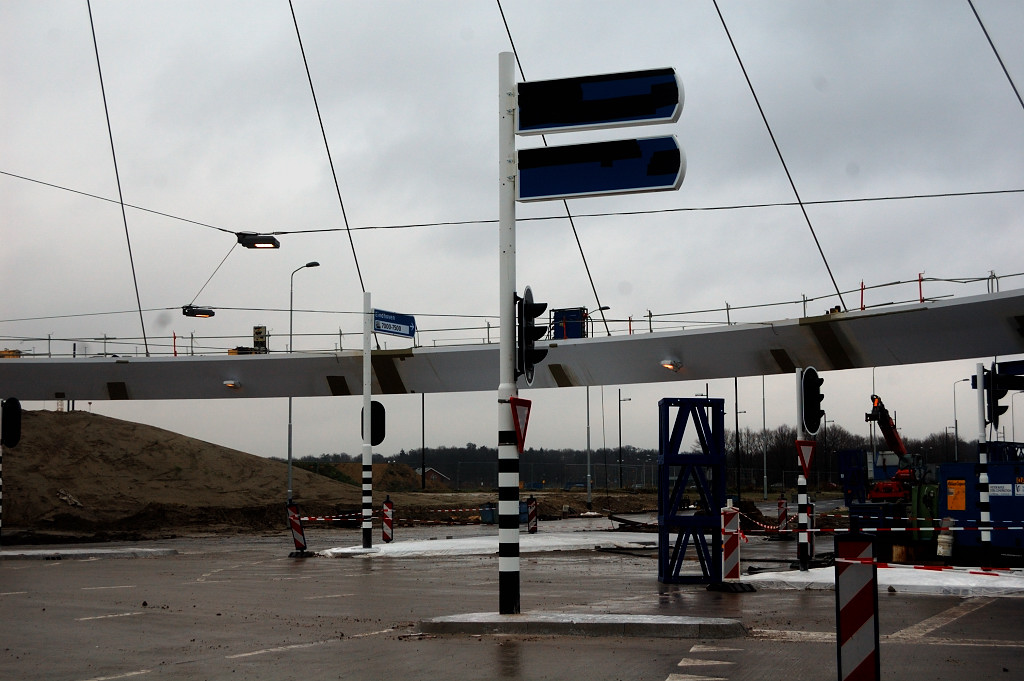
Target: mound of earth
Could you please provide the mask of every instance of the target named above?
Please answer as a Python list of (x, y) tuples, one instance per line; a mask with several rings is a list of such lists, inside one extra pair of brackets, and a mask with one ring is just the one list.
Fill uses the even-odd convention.
[[(4, 448), (2, 538), (3, 543), (38, 543), (59, 541), (156, 538), (201, 532), (288, 531), (286, 510), (287, 468), (283, 462), (252, 455), (157, 428), (85, 412), (25, 411), (23, 416), (21, 441), (16, 448)], [(467, 493), (430, 489), (418, 491), (419, 477), (408, 465), (374, 463), (373, 482), (374, 509), (378, 512), (386, 496), (395, 503), (395, 518), (443, 523), (470, 521), (487, 502), (497, 502), (497, 490)], [(293, 466), (293, 489), (302, 514), (320, 516), (357, 512), (361, 507), (361, 485), (343, 482)], [(592, 511), (622, 513), (645, 511), (657, 507), (654, 493), (593, 490)], [(541, 519), (587, 511), (586, 494), (579, 492), (535, 491)], [(361, 464), (351, 463), (336, 466), (349, 480), (361, 481)]]

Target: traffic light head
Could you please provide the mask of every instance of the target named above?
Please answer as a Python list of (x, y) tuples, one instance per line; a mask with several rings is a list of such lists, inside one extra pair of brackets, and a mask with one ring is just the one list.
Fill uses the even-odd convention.
[(818, 376), (817, 372), (812, 366), (803, 370), (801, 378), (800, 418), (804, 431), (810, 435), (815, 435), (820, 428), (822, 419), (825, 414), (821, 407), (824, 394), (820, 391), (824, 380)]
[(545, 312), (547, 303), (534, 303), (531, 289), (527, 285), (522, 298), (516, 297), (517, 313), (517, 333), (516, 376), (525, 375), (528, 385), (532, 385), (535, 365), (540, 362), (546, 357), (548, 350), (536, 348), (536, 341), (541, 339), (547, 332), (547, 324), (538, 324), (536, 318)]
[(999, 406), (999, 400), (1006, 396), (1008, 388), (1000, 385), (1000, 376), (997, 372), (997, 366), (993, 364), (992, 369), (985, 377), (985, 386), (986, 398), (985, 402), (986, 410), (986, 421), (991, 424), (994, 428), (998, 428), (999, 416), (1007, 411), (1008, 406)]

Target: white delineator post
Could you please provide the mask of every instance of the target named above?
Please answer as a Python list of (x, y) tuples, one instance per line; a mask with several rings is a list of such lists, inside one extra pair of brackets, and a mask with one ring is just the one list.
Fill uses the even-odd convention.
[(498, 518), (499, 614), (520, 614), (519, 515), (519, 458), (510, 399), (517, 395), (515, 368), (516, 322), (515, 291), (516, 272), (515, 251), (515, 184), (516, 172), (515, 127), (516, 95), (514, 54), (502, 51), (499, 55), (499, 298), (500, 321), (499, 380), (497, 401), (498, 457), (498, 483), (499, 487)]
[(371, 339), (373, 328), (373, 314), (370, 292), (364, 292), (363, 301), (363, 406), (362, 415), (363, 436), (362, 453), (362, 548), (367, 549), (372, 548), (372, 455), (371, 434), (372, 430), (371, 415), (372, 411), (371, 406), (372, 373), (371, 366)]

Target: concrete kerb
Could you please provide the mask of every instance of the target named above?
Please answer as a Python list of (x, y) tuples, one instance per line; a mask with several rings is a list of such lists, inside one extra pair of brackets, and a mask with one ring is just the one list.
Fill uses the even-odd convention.
[(532, 611), (516, 615), (503, 615), (495, 613), (471, 613), (434, 618), (419, 622), (421, 632), (430, 634), (481, 635), (503, 634), (526, 635), (603, 636), (658, 638), (672, 638), (711, 639), (744, 637), (748, 633), (739, 621), (730, 619), (651, 615), (571, 613), (538, 611)]

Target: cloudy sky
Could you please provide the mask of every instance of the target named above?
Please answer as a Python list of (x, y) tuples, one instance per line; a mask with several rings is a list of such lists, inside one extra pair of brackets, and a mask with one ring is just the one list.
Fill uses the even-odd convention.
[[(287, 0), (176, 2), (93, 0), (92, 14), (127, 225), (126, 235), (86, 1), (6, 0), (0, 4), (0, 346), (44, 354), (144, 353), (139, 304), (151, 353), (189, 352), (218, 352), (250, 342), (253, 325), (268, 326), (272, 351), (287, 350), (290, 273), (312, 259), (323, 266), (295, 274), (295, 350), (360, 348), (362, 285), (377, 307), (416, 315), (422, 345), (497, 340), (497, 54), (511, 49), (501, 9), (527, 80), (674, 66), (686, 91), (680, 122), (639, 132), (676, 135), (688, 158), (687, 176), (680, 191), (568, 201), (576, 236), (561, 202), (522, 205), (518, 226), (518, 282), (555, 307), (597, 307), (576, 235), (612, 332), (655, 330), (722, 322), (751, 322), (802, 316), (801, 296), (816, 315), (839, 301), (745, 78), (744, 67), (847, 306), (858, 307), (863, 280), (867, 306), (917, 299), (920, 272), (927, 297), (982, 295), (993, 271), (1002, 291), (1021, 287), (1024, 191), (1024, 110), (967, 0), (872, 2), (739, 2), (703, 0), (644, 2), (519, 0), (294, 2), (294, 10), (336, 175), (336, 188)], [(962, 436), (975, 437), (974, 395), (956, 380), (972, 374), (975, 362), (825, 373), (828, 419), (860, 433), (872, 388), (883, 396), (907, 436), (919, 437), (952, 425), (955, 390)], [(285, 454), (285, 400), (95, 404), (77, 407), (150, 423), (262, 455)], [(380, 452), (444, 444), (495, 443), (494, 393), (384, 397), (390, 433)], [(705, 383), (590, 388), (592, 444), (617, 446), (620, 389), (624, 443), (656, 448), (657, 399), (705, 392)], [(359, 397), (295, 400), (295, 454), (359, 450)], [(587, 390), (535, 391), (528, 446), (582, 447), (586, 444)], [(794, 422), (793, 378), (772, 376), (748, 378), (739, 379), (740, 428)], [(1011, 78), (1024, 86), (1024, 5), (1010, 0), (974, 0), (976, 8)], [(234, 247), (236, 231), (280, 232), (281, 250), (262, 252)], [(552, 144), (624, 137), (622, 130), (551, 137)], [(179, 308), (192, 302), (218, 310), (214, 319), (184, 318)], [(733, 380), (724, 378), (707, 386), (733, 410)], [(382, 337), (390, 348), (406, 341)]]

